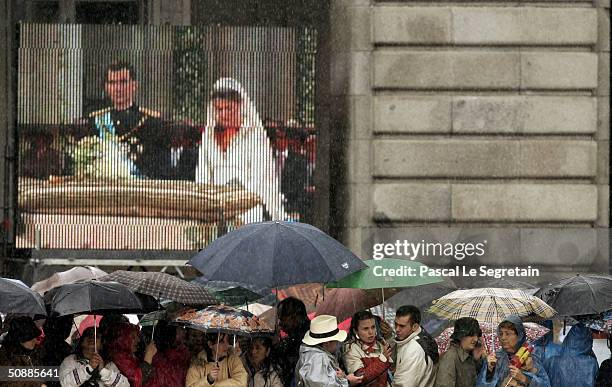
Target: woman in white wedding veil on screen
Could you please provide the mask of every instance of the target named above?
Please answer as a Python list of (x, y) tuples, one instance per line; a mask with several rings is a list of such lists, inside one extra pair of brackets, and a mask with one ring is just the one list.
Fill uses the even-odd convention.
[(195, 181), (199, 183), (234, 186), (238, 186), (259, 196), (263, 205), (258, 205), (240, 216), (242, 223), (248, 223), (269, 220), (285, 220), (287, 216), (284, 209), (283, 200), (270, 142), (255, 106), (240, 83), (232, 78), (221, 78), (215, 82), (207, 108), (205, 129), (202, 134), (202, 141), (199, 150)]

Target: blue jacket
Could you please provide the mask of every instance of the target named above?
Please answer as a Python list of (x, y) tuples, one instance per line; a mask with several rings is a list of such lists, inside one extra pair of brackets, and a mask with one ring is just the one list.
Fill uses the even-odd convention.
[(571, 329), (562, 344), (562, 349), (560, 354), (549, 358), (546, 365), (551, 383), (556, 387), (573, 387), (577, 386), (586, 387), (594, 386), (598, 371), (598, 363), (592, 349), (593, 340), (590, 329), (579, 323)]
[[(520, 318), (515, 315), (511, 315), (502, 322), (511, 322), (517, 330), (519, 339), (513, 353), (507, 353), (503, 348), (496, 351), (497, 363), (492, 375), (488, 375), (486, 361), (483, 365), (478, 376), (476, 387), (503, 387), (502, 384), (509, 375), (509, 368), (510, 360), (514, 353), (526, 342), (526, 336), (524, 327)], [(523, 371), (524, 374), (530, 378), (529, 387), (552, 387), (548, 376), (542, 364), (537, 357), (532, 356), (533, 363), (537, 371), (534, 373)], [(498, 332), (499, 335), (499, 327)]]
[(550, 319), (545, 321), (540, 324), (550, 330), (546, 335), (545, 335), (533, 343), (534, 347), (533, 355), (539, 359), (543, 363), (546, 370), (548, 372), (547, 365), (548, 367), (548, 360), (552, 357), (560, 354), (562, 349), (561, 345), (554, 343), (553, 340), (554, 335), (553, 328), (553, 323)]

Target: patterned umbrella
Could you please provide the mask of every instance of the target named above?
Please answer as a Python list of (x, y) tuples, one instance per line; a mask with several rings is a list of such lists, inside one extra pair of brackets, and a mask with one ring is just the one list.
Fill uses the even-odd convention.
[(455, 291), (433, 301), (433, 305), (429, 308), (429, 312), (446, 319), (453, 320), (463, 317), (472, 317), (482, 322), (497, 324), (510, 315), (514, 314), (522, 317), (537, 316), (544, 318), (551, 318), (556, 314), (555, 310), (537, 297), (531, 296), (520, 290), (493, 288), (477, 288), (479, 289), (459, 290)]
[[(497, 335), (497, 324), (482, 322), (480, 326), (483, 334), (482, 338), (483, 344), (487, 350), (488, 353), (494, 352), (496, 347)], [(528, 342), (532, 342), (542, 337), (549, 332), (549, 329), (536, 323), (526, 322), (524, 325)], [(448, 350), (451, 342), (451, 336), (454, 330), (454, 327), (448, 327), (438, 336), (435, 339), (438, 345), (438, 349), (441, 354)]]
[(209, 333), (227, 333), (235, 335), (248, 336), (274, 334), (274, 329), (264, 322), (261, 319), (249, 312), (224, 305), (214, 305), (201, 310), (190, 310), (182, 314), (173, 320), (175, 323), (199, 330)]
[(608, 311), (600, 314), (590, 315), (574, 316), (575, 321), (582, 323), (589, 328), (602, 332), (605, 332), (609, 334), (612, 333), (612, 311)]
[(202, 286), (195, 283), (190, 283), (181, 279), (165, 273), (157, 272), (135, 272), (119, 270), (112, 273), (106, 276), (102, 277), (102, 281), (113, 281), (121, 283), (136, 292), (160, 298), (164, 298), (188, 305), (213, 305), (218, 302), (213, 295)]

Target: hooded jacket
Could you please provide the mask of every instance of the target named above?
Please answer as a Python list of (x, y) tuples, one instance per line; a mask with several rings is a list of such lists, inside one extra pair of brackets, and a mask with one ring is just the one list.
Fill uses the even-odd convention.
[(138, 331), (138, 327), (134, 325), (126, 323), (116, 325), (117, 333), (116, 338), (110, 343), (110, 347), (107, 352), (111, 354), (111, 359), (120, 371), (129, 381), (130, 387), (142, 387), (143, 381), (143, 373), (140, 366), (140, 362), (132, 352), (132, 348), (134, 337), (134, 330)]
[[(195, 180), (198, 183), (222, 185), (237, 185), (246, 190), (258, 195), (270, 216), (274, 220), (284, 220), (287, 216), (284, 209), (280, 185), (271, 146), (261, 120), (254, 104), (251, 100), (243, 87), (237, 80), (230, 78), (221, 78), (213, 85), (213, 92), (225, 90), (233, 90), (241, 95), (241, 105), (240, 109), (242, 121), (241, 127), (225, 151), (221, 150), (217, 144), (214, 135), (217, 124), (212, 100), (208, 103), (206, 127), (202, 134), (202, 140), (199, 152)], [(262, 206), (259, 205), (239, 216), (244, 223), (256, 222), (265, 220)]]
[(539, 339), (534, 342), (534, 350), (533, 355), (538, 358), (544, 365), (548, 372), (548, 359), (561, 353), (561, 345), (557, 344), (553, 342), (554, 335), (553, 328), (553, 323), (551, 320), (547, 320), (540, 324), (549, 329), (549, 332)]
[(418, 341), (429, 335), (420, 327), (405, 339), (400, 341), (396, 341), (397, 349), (396, 367), (392, 387), (433, 387), (435, 382), (437, 367), (435, 363), (437, 359), (433, 359), (428, 356), (423, 346)]
[(562, 344), (561, 353), (550, 358), (547, 363), (548, 374), (552, 385), (556, 387), (573, 387), (577, 386), (586, 387), (590, 387), (594, 386), (598, 371), (598, 363), (592, 349), (593, 340), (590, 329), (581, 324), (572, 327)]
[[(480, 371), (476, 385), (478, 387), (503, 387), (509, 374), (509, 368), (510, 360), (514, 353), (526, 342), (526, 333), (522, 322), (519, 316), (512, 315), (501, 322), (510, 322), (516, 329), (518, 336), (518, 341), (513, 353), (508, 353), (502, 348), (496, 351), (497, 362), (492, 374), (487, 371), (487, 362), (484, 362)], [(523, 372), (530, 380), (528, 387), (551, 387), (549, 379), (543, 365), (536, 356), (532, 356), (534, 373), (523, 370)], [(498, 327), (498, 336), (500, 331)]]
[(175, 348), (169, 348), (163, 351), (158, 351), (153, 358), (152, 365), (153, 370), (148, 381), (145, 384), (146, 387), (184, 387), (188, 368), (190, 364), (191, 356), (188, 350), (185, 346), (179, 346)]
[(339, 367), (338, 360), (330, 353), (319, 346), (309, 346), (304, 344), (300, 348), (300, 356), (295, 371), (297, 387), (348, 387), (349, 384), (347, 379), (342, 379), (337, 376), (336, 371)]

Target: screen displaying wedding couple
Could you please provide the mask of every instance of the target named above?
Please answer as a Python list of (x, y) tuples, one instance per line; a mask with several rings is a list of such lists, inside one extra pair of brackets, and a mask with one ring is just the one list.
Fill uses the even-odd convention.
[(193, 250), (203, 248), (214, 239), (246, 223), (269, 220), (311, 221), (317, 141), (315, 114), (316, 31), (312, 28), (204, 26), (200, 27), (21, 24), (19, 32), (17, 97), (18, 177), (18, 208), (17, 247), (43, 249), (98, 249)]

